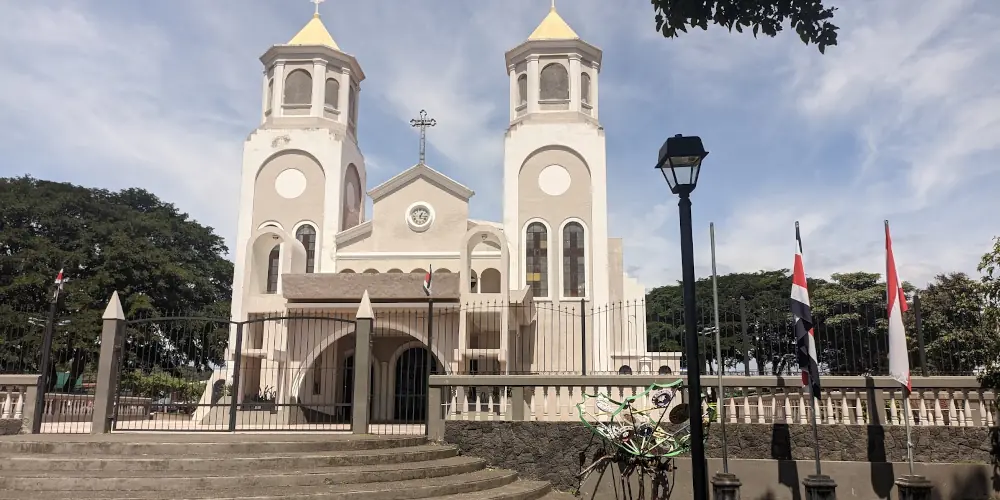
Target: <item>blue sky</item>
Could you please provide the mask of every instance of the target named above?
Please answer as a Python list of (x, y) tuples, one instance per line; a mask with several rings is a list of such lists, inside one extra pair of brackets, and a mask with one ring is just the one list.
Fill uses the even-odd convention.
[[(652, 165), (663, 138), (678, 133), (701, 135), (709, 152), (694, 199), (698, 273), (709, 272), (708, 223), (716, 222), (720, 273), (791, 267), (794, 220), (801, 220), (808, 273), (818, 276), (853, 270), (884, 271), (882, 220), (890, 219), (900, 276), (921, 286), (936, 273), (951, 270), (971, 272), (1000, 228), (1000, 161), (1000, 31), (996, 30), (1000, 8), (993, 0), (837, 0), (841, 43), (823, 55), (788, 31), (771, 40), (714, 28), (668, 41), (656, 33), (648, 1), (558, 0), (559, 12), (582, 37), (604, 50), (600, 87), (601, 121), (607, 133), (610, 235), (625, 237), (626, 267), (649, 287), (680, 278), (676, 202)], [(310, 17), (313, 5), (305, 0), (174, 0), (166, 3), (117, 0), (36, 0), (0, 2), (0, 111), (0, 176), (25, 175), (115, 189), (137, 185), (147, 188), (214, 228), (231, 243), (234, 238), (242, 142), (259, 121), (261, 55), (271, 44), (287, 42)], [(547, 0), (329, 0), (322, 5), (323, 19), (342, 49), (358, 58), (368, 77), (362, 85), (359, 132), (369, 171), (369, 189), (414, 164), (418, 138), (408, 121), (424, 107), (440, 124), (429, 132), (428, 164), (474, 189), (472, 217), (500, 220), (503, 133), (508, 120), (504, 51), (523, 41), (549, 9)]]

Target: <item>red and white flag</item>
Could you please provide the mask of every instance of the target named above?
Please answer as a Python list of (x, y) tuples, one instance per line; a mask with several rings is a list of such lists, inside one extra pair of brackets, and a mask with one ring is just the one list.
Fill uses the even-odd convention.
[(56, 289), (54, 290), (53, 297), (54, 299), (58, 298), (59, 294), (63, 290), (63, 286), (65, 281), (63, 271), (63, 269), (60, 269), (55, 280)]
[(908, 309), (905, 296), (898, 275), (893, 253), (888, 221), (885, 222), (886, 262), (887, 304), (889, 324), (888, 332), (889, 368), (890, 375), (909, 390), (911, 389), (911, 381), (906, 337), (902, 314)]
[(431, 294), (432, 269), (432, 266), (429, 266), (429, 269), (425, 276), (423, 284), (423, 289), (426, 295), (430, 296)]
[(818, 361), (813, 322), (806, 275), (804, 269), (801, 240), (798, 222), (796, 222), (796, 251), (794, 261), (790, 306), (794, 321), (794, 327), (796, 339), (796, 355), (798, 364), (802, 371), (802, 385), (809, 387), (814, 397), (819, 398), (821, 387), (819, 377)]

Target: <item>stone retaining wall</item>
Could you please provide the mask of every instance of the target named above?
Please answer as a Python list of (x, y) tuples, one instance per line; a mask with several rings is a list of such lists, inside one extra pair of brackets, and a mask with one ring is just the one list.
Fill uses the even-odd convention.
[[(604, 455), (603, 443), (579, 422), (563, 422), (459, 421), (445, 423), (445, 441), (456, 446), (465, 454), (486, 459), (492, 466), (513, 469), (530, 478), (549, 481), (558, 489), (571, 490), (580, 486), (575, 475), (596, 458)], [(901, 427), (823, 425), (818, 428), (823, 461), (845, 461), (879, 463), (902, 462), (906, 459), (905, 429)], [(931, 463), (965, 463), (990, 464), (1000, 448), (997, 429), (982, 427), (913, 427), (915, 461)], [(814, 456), (811, 426), (806, 425), (726, 424), (729, 456), (733, 459), (811, 460)], [(721, 458), (721, 426), (712, 424), (705, 452), (708, 458)]]
[(30, 427), (27, 431), (23, 430), (23, 420), (19, 419), (0, 419), (0, 435), (11, 435), (30, 432)]

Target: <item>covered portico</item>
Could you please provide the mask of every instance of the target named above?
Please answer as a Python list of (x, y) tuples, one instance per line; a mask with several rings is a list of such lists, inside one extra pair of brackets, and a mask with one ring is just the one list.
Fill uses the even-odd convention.
[(338, 329), (311, 328), (306, 324), (288, 327), (289, 360), (285, 365), (291, 382), (289, 403), (301, 405), (307, 415), (316, 413), (315, 417), (347, 422), (354, 402), (353, 383), (357, 367), (367, 365), (371, 382), (370, 407), (372, 422), (417, 422), (426, 419), (426, 375), (430, 360), (436, 373), (452, 373), (457, 365), (453, 354), (458, 344), (460, 283), (458, 274), (447, 273), (435, 275), (431, 295), (427, 295), (423, 288), (424, 275), (416, 273), (368, 274), (291, 274), (282, 276), (283, 292), (288, 313), (293, 316), (353, 315), (367, 290), (375, 316), (372, 328), (370, 358), (367, 362), (356, 358), (354, 329)]

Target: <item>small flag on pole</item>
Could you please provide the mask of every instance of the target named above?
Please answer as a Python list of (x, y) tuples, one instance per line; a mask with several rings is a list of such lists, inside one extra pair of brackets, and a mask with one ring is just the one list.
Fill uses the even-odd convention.
[(802, 385), (809, 387), (814, 397), (819, 398), (821, 389), (819, 377), (818, 361), (813, 322), (806, 275), (804, 270), (802, 245), (798, 222), (796, 222), (796, 253), (795, 253), (791, 294), (791, 310), (794, 320), (796, 343), (796, 352), (798, 364), (802, 371)]
[(889, 323), (888, 332), (889, 346), (889, 374), (897, 381), (909, 390), (911, 389), (911, 384), (908, 352), (902, 313), (908, 309), (901, 281), (899, 280), (893, 253), (888, 221), (885, 222), (886, 262), (887, 304)]
[(432, 266), (429, 266), (429, 270), (426, 274), (423, 284), (423, 289), (426, 295), (429, 296), (431, 295), (432, 268)]
[(63, 289), (63, 286), (65, 281), (63, 271), (63, 269), (60, 269), (55, 280), (56, 289), (55, 290), (53, 296), (54, 299), (57, 298)]

